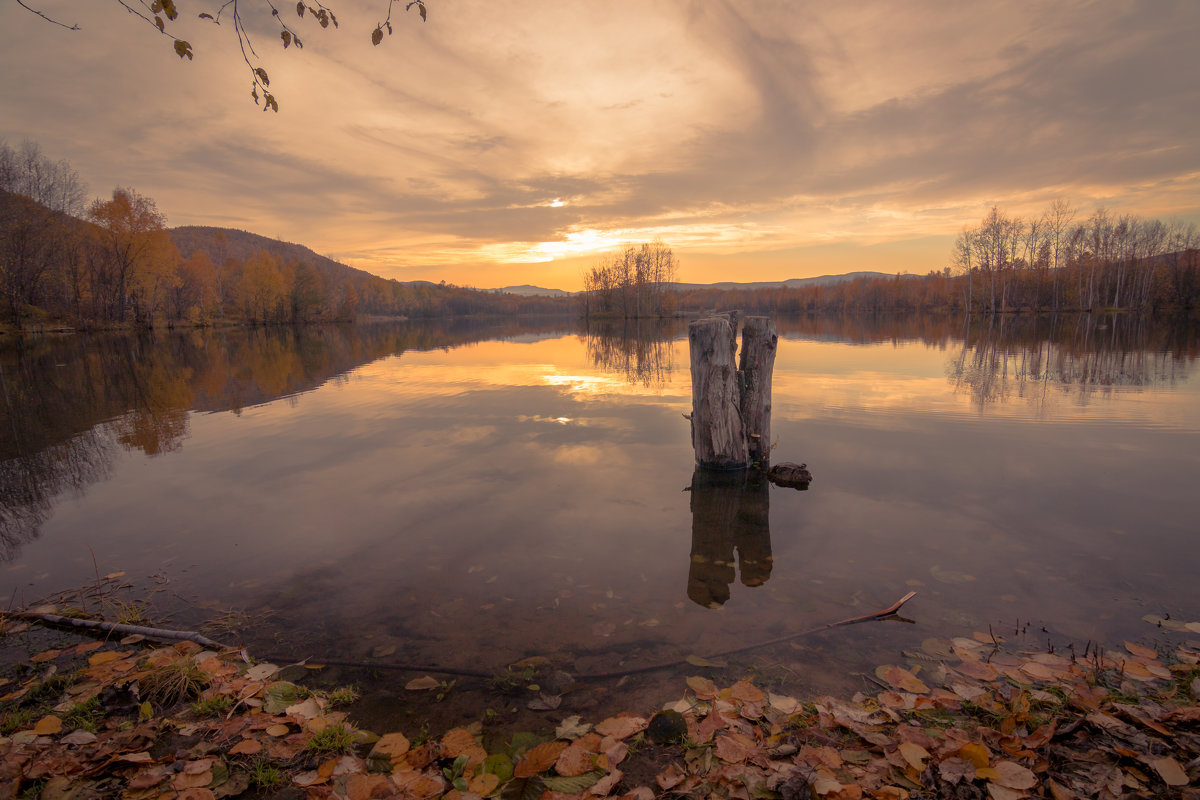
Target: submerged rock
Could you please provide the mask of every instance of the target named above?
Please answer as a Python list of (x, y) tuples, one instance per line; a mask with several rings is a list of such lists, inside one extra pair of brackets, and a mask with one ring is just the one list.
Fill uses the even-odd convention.
[(768, 478), (771, 482), (781, 486), (807, 490), (812, 480), (812, 475), (807, 468), (806, 464), (796, 464), (789, 462), (784, 462), (771, 467), (768, 472)]

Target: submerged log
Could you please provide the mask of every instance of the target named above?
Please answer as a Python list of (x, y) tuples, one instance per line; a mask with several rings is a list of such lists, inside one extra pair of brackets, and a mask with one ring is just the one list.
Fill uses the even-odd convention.
[(692, 386), (692, 439), (697, 465), (719, 469), (736, 469), (746, 467), (748, 460), (746, 438), (740, 412), (740, 395), (738, 374), (735, 364), (735, 338), (729, 322), (719, 317), (694, 321), (689, 326), (689, 340)]
[(784, 462), (771, 467), (768, 472), (768, 478), (771, 482), (781, 486), (807, 490), (812, 480), (812, 476), (806, 464), (796, 464), (788, 462)]
[(746, 317), (743, 324), (742, 343), (739, 368), (740, 384), (741, 415), (747, 440), (749, 461), (765, 466), (769, 462), (771, 447), (771, 404), (773, 367), (777, 347), (778, 335), (774, 322), (766, 317)]

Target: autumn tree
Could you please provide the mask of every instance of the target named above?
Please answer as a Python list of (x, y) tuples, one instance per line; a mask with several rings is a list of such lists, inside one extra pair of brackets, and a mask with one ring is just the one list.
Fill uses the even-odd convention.
[(76, 172), (64, 161), (53, 162), (43, 154), (36, 143), (26, 139), (17, 150), (0, 142), (0, 286), (9, 315), (15, 323), (25, 307), (46, 305), (67, 294), (65, 276), (55, 270), (72, 259), (77, 243), (70, 217), (81, 212), (86, 191)]
[(678, 272), (678, 260), (668, 246), (660, 240), (639, 245), (628, 245), (616, 252), (603, 257), (583, 274), (584, 291), (581, 300), (584, 317), (593, 314), (615, 314), (628, 318), (634, 318), (669, 315), (674, 309), (673, 285)]
[(116, 188), (110, 201), (95, 200), (88, 209), (88, 218), (100, 229), (91, 259), (91, 281), (96, 313), (100, 318), (125, 322), (131, 305), (137, 310), (141, 321), (145, 321), (147, 294), (163, 272), (161, 260), (168, 257), (173, 249), (165, 229), (166, 219), (152, 200), (129, 188)]

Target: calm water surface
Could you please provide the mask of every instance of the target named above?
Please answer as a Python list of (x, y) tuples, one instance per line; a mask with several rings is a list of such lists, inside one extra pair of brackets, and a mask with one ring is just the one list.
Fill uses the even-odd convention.
[[(1120, 319), (1069, 319), (1051, 322), (877, 323), (782, 321), (774, 381), (774, 460), (806, 461), (815, 477), (810, 491), (693, 485), (686, 330), (682, 325), (585, 331), (572, 322), (527, 325), (377, 326), (68, 338), (0, 351), (4, 392), (0, 428), (0, 573), (5, 593), (26, 603), (118, 570), (183, 626), (234, 608), (249, 615), (235, 636), (259, 652), (336, 660), (420, 663), (493, 671), (524, 656), (541, 655), (570, 672), (595, 672), (730, 650), (881, 608), (916, 589), (901, 621), (833, 630), (741, 656), (735, 664), (797, 693), (847, 688), (850, 676), (918, 649), (924, 638), (1021, 629), (1029, 645), (1148, 640), (1165, 635), (1141, 619), (1148, 613), (1200, 620), (1196, 484), (1200, 474), (1200, 393), (1195, 382), (1196, 329)], [(626, 687), (657, 703), (681, 693), (678, 671)], [(602, 687), (565, 695), (562, 711), (615, 703)], [(383, 695), (412, 675), (377, 678)]]

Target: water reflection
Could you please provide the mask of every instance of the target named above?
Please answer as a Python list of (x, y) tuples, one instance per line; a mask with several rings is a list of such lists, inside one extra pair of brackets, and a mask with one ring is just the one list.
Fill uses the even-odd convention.
[[(761, 470), (712, 470), (696, 468), (691, 485), (692, 541), (687, 589), (688, 598), (706, 608), (718, 608), (730, 599), (730, 587), (738, 574), (742, 584), (748, 587), (762, 586), (770, 579), (773, 563), (769, 517), (769, 483)], [(735, 550), (737, 556), (735, 576)]]
[(152, 457), (178, 451), (189, 435), (192, 411), (241, 413), (243, 409), (309, 391), (366, 363), (404, 351), (454, 347), (483, 340), (536, 335), (556, 335), (574, 323), (557, 320), (532, 325), (510, 321), (498, 324), (467, 320), (414, 325), (311, 326), (132, 335), (108, 334), (36, 339), (0, 349), (0, 549), (0, 562), (13, 561), (23, 545), (35, 539), (57, 499), (108, 478), (118, 454), (135, 450)]
[(674, 366), (672, 341), (682, 335), (682, 322), (675, 320), (625, 320), (621, 321), (591, 321), (587, 326), (585, 344), (589, 359), (600, 370), (621, 375), (628, 383), (649, 388), (660, 388), (667, 384)]
[(967, 393), (978, 410), (1022, 398), (1042, 415), (1063, 398), (1084, 407), (1097, 396), (1110, 396), (1114, 390), (1158, 386), (1173, 387), (1187, 378), (1188, 370), (1197, 353), (1194, 326), (1183, 324), (1152, 324), (1146, 317), (1112, 316), (1078, 316), (1032, 320), (988, 316), (963, 325), (958, 353), (946, 361), (946, 374), (957, 391)]

